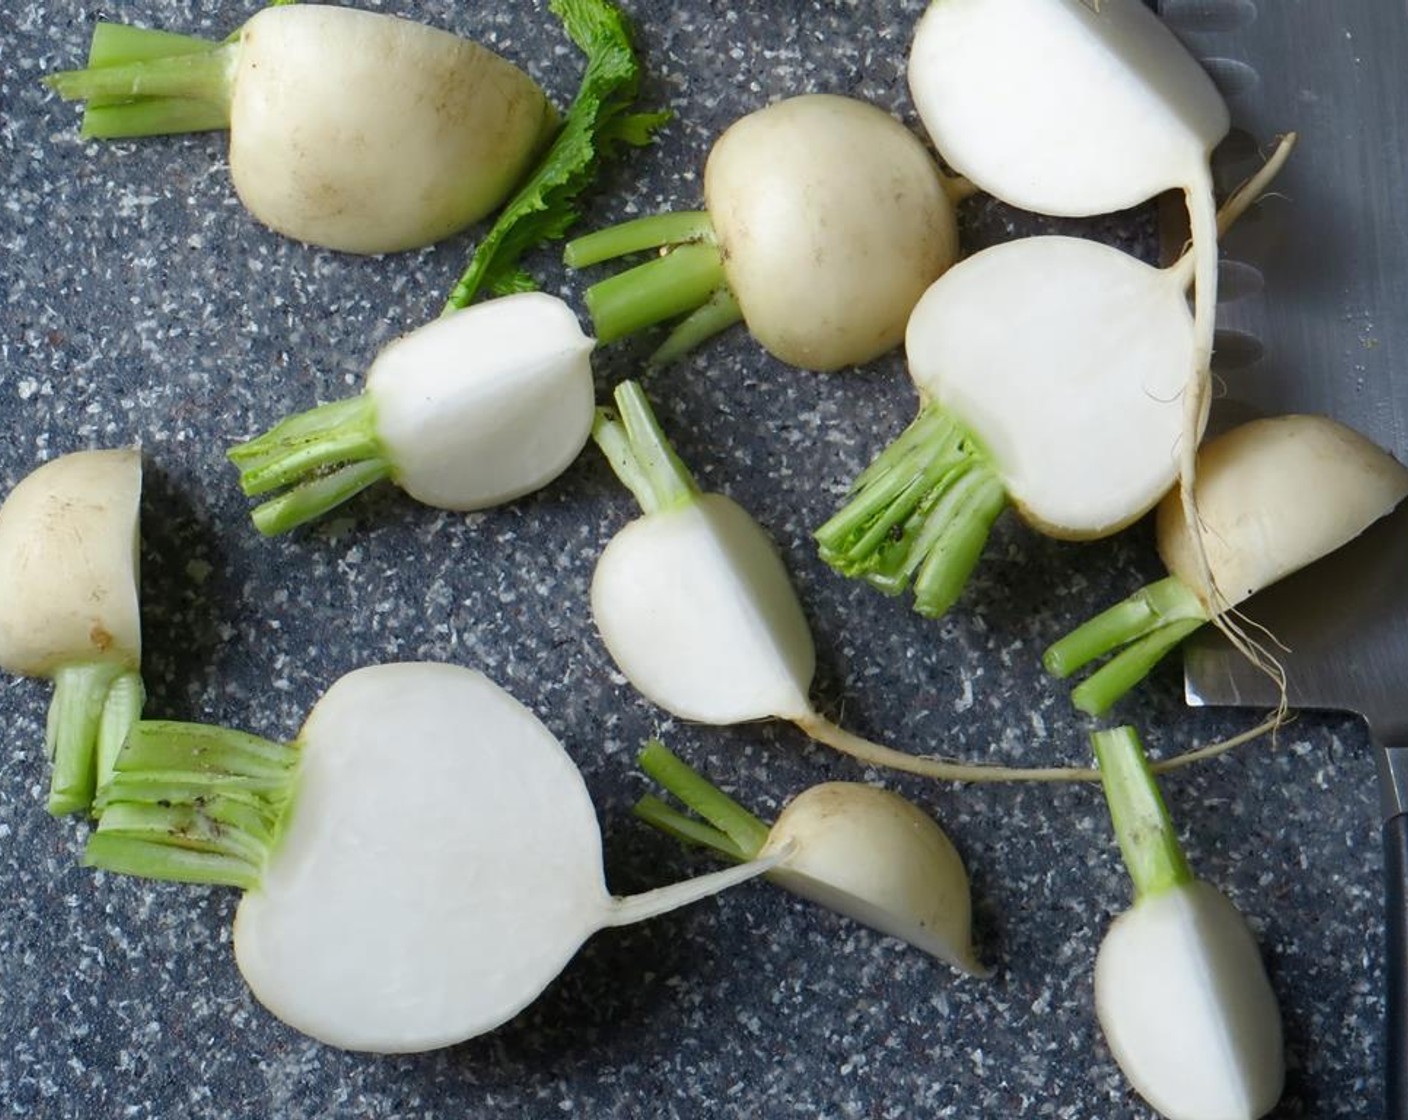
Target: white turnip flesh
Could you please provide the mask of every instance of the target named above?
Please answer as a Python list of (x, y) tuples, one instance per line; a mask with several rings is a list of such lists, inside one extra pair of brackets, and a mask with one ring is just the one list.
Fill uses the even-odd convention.
[(293, 1028), (339, 1048), (386, 1053), (416, 1052), (450, 1045), (496, 1028), (534, 1000), (594, 931), (651, 917), (760, 874), (787, 853), (639, 895), (616, 899), (603, 882), (600, 830), (582, 776), (560, 743), (529, 710), (479, 672), (440, 663), (398, 663), (358, 669), (337, 681), (314, 707), (294, 744), (276, 744), (217, 728), (161, 723), (137, 724), (103, 796), (105, 810), (86, 852), (89, 865), (160, 878), (244, 886), (235, 921), (234, 948), (239, 969), (260, 1003)]

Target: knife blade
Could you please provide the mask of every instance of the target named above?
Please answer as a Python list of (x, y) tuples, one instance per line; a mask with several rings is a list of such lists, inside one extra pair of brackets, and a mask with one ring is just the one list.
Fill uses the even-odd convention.
[[(1380, 0), (1282, 0), (1277, 5), (1244, 0), (1162, 0), (1160, 12), (1218, 79), (1232, 111), (1234, 130), (1217, 156), (1227, 179), (1236, 179), (1261, 141), (1292, 128), (1301, 141), (1269, 198), (1225, 236), (1214, 372), (1224, 393), (1215, 410), (1213, 427), (1271, 413), (1310, 412), (1333, 415), (1408, 462), (1408, 220), (1395, 192), (1408, 178), (1408, 102), (1401, 77), (1408, 67), (1408, 5)], [(1275, 637), (1292, 706), (1354, 712), (1364, 717), (1377, 755), (1383, 806), (1386, 904), (1385, 1114), (1392, 1120), (1408, 1120), (1408, 698), (1408, 507), (1407, 503), (1352, 544), (1254, 597), (1242, 608), (1249, 619)], [(1194, 705), (1272, 706), (1279, 700), (1276, 683), (1207, 628), (1184, 646), (1185, 698)]]

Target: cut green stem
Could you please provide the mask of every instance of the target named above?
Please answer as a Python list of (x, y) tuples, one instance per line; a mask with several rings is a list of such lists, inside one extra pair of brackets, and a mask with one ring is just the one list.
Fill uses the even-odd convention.
[[(80, 133), (84, 138), (110, 139), (215, 130), (228, 127), (228, 112), (225, 106), (210, 101), (181, 97), (133, 97), (123, 96), (95, 96), (87, 99)], [(100, 20), (93, 30), (87, 65), (88, 69), (110, 68), (182, 55), (209, 53), (220, 47), (220, 43), (195, 37)]]
[[(215, 45), (176, 36), (170, 44), (173, 53), (156, 54), (156, 41), (148, 39), (145, 46), (135, 33), (125, 47), (136, 52), (135, 60), (114, 63), (107, 62), (84, 69), (54, 73), (43, 78), (44, 84), (65, 100), (94, 102), (95, 107), (111, 107), (123, 102), (154, 98), (200, 101), (219, 110), (222, 123), (215, 127), (227, 127), (233, 75), (238, 55), (238, 44)], [(118, 48), (103, 48), (98, 52), (105, 58), (116, 57)]]
[(688, 313), (704, 304), (726, 283), (720, 253), (713, 244), (695, 243), (674, 247), (661, 256), (592, 285), (585, 291), (584, 298), (598, 341), (609, 343), (659, 323)]
[(937, 404), (926, 404), (908, 428), (855, 480), (849, 502), (815, 533), (823, 560), (843, 575), (866, 580), (889, 595), (913, 588), (915, 610), (931, 618), (942, 614), (956, 601), (980, 555), (994, 521), (1008, 503), (1005, 490), (976, 439), (964, 426)]
[(62, 666), (53, 674), (54, 692), (47, 719), (46, 746), (53, 765), (47, 808), (54, 815), (85, 811), (92, 805), (95, 791), (110, 773), (112, 762), (130, 726), (138, 719), (144, 695), (139, 674), (111, 661)]
[(1132, 727), (1124, 726), (1093, 733), (1091, 737), (1109, 810), (1122, 855), (1134, 885), (1136, 901), (1160, 894), (1170, 889), (1192, 883), (1194, 878), (1185, 858), (1175, 830), (1137, 733)]
[(743, 317), (725, 277), (722, 258), (708, 214), (701, 210), (642, 217), (580, 237), (567, 245), (563, 258), (569, 267), (578, 268), (657, 248), (662, 255), (590, 286), (584, 296), (599, 341), (610, 342), (671, 319), (687, 316), (648, 360), (653, 367), (670, 363)]
[(1192, 589), (1177, 576), (1169, 576), (1144, 588), (1068, 633), (1045, 651), (1042, 661), (1048, 672), (1064, 679), (1094, 660), (1118, 649), (1120, 652), (1073, 690), (1072, 699), (1078, 709), (1092, 715), (1101, 715), (1144, 678), (1169, 651), (1208, 620), (1208, 612)]
[(746, 861), (755, 858), (767, 842), (770, 826), (677, 757), (660, 740), (650, 740), (638, 755), (638, 764), (644, 772), (713, 827), (707, 830), (691, 818), (675, 812), (655, 797), (637, 804), (635, 811), (643, 819), (676, 835), (681, 839), (711, 847), (732, 858)]
[(632, 220), (576, 238), (567, 244), (564, 250), (564, 264), (573, 269), (586, 267), (647, 250), (690, 243), (714, 244), (714, 229), (705, 211), (685, 211), (647, 216)]
[(325, 404), (287, 418), (262, 435), (229, 449), (227, 456), (239, 468), (241, 489), (250, 497), (285, 489), (284, 493), (258, 506), (253, 513), (256, 526), (268, 536), (283, 532), (319, 517), (376, 482), (392, 476), (392, 465), (377, 434), (375, 411), (370, 396), (362, 395)]
[(218, 727), (163, 721), (142, 721), (134, 724), (116, 760), (113, 776), (99, 792), (100, 820), (85, 849), (85, 865), (151, 878), (228, 885), (251, 889), (258, 885), (268, 857), (280, 837), (298, 773), (299, 748)]
[(618, 478), (633, 494), (644, 513), (649, 514), (687, 504), (695, 499), (700, 492), (688, 468), (678, 456), (660, 426), (640, 385), (632, 380), (617, 385), (614, 395), (616, 410), (598, 409), (591, 436), (606, 456)]

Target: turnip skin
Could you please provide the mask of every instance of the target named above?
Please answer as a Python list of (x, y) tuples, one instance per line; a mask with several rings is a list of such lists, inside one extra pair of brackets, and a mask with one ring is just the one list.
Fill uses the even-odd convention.
[(957, 259), (957, 226), (948, 185), (921, 142), (892, 116), (870, 104), (830, 94), (809, 94), (780, 101), (737, 120), (717, 141), (705, 165), (706, 212), (654, 215), (578, 238), (567, 245), (566, 262), (576, 268), (655, 248), (665, 248), (664, 255), (590, 287), (586, 297), (598, 337), (605, 343), (679, 315), (690, 313), (651, 358), (654, 365), (672, 361), (741, 317), (768, 352), (800, 368), (827, 371), (867, 362), (899, 344), (908, 312), (927, 285)]
[[(1208, 443), (1199, 451), (1197, 492), (1207, 558), (1218, 593), (1216, 604), (1199, 595), (1210, 614), (1231, 608), (1258, 591), (1349, 542), (1408, 497), (1408, 468), (1354, 430), (1321, 416), (1293, 415), (1251, 421)], [(1197, 591), (1201, 586), (1188, 527), (1176, 504), (1166, 498), (1157, 511), (1157, 536), (1160, 555), (1170, 573)]]
[(1184, 637), (1272, 583), (1350, 541), (1408, 497), (1408, 469), (1355, 431), (1324, 416), (1295, 415), (1254, 420), (1205, 443), (1199, 451), (1197, 495), (1213, 592), (1205, 591), (1179, 492), (1166, 495), (1155, 514), (1159, 551), (1171, 573), (1074, 629), (1044, 651), (1043, 662), (1049, 672), (1064, 678), (1113, 651), (1120, 651), (1072, 691), (1073, 704), (1091, 715), (1102, 715)]
[(1137, 734), (1127, 726), (1094, 733), (1092, 739), (1117, 839), (1136, 892), (1133, 906), (1114, 920), (1100, 946), (1094, 971), (1097, 1018), (1118, 1064), (1140, 1095), (1169, 1120), (1256, 1120), (1274, 1108), (1284, 1084), (1283, 1030), (1277, 1001), (1247, 921), (1218, 889), (1196, 878), (1189, 867)]
[(929, 284), (958, 258), (958, 231), (954, 213), (933, 160), (907, 129), (882, 109), (851, 98), (816, 93), (787, 99), (744, 117), (727, 129), (712, 148), (705, 167), (704, 192), (728, 282), (750, 332), (770, 354), (798, 368), (825, 371), (866, 363), (900, 344), (911, 308)]
[(540, 88), (522, 71), (485, 48), (447, 32), (382, 14), (320, 5), (298, 4), (261, 10), (243, 26), (230, 106), (230, 166), (235, 189), (250, 212), (275, 231), (318, 245), (363, 254), (391, 252), (433, 244), (484, 217), (508, 196), (552, 131), (557, 116)]
[(134, 449), (71, 452), (45, 463), (16, 485), (0, 507), (0, 586), (7, 588), (0, 614), (0, 669), (45, 678), (64, 665), (108, 661), (124, 669), (137, 669), (142, 655), (138, 577), (140, 533), (139, 515), (142, 469), (140, 452)]
[(891, 791), (857, 783), (830, 782), (808, 788), (789, 801), (773, 825), (760, 854), (768, 855), (790, 844), (794, 851), (766, 876), (789, 891), (909, 943), (971, 976), (988, 975), (974, 954), (971, 937), (971, 900), (967, 872), (953, 843), (935, 821), (909, 801)]
[(230, 173), (237, 193), (253, 217), (277, 232), (325, 248), (364, 254), (392, 252), (428, 245), (466, 227), (503, 202), (556, 128), (556, 115), (541, 89), (525, 73), (487, 49), (444, 31), (381, 13), (314, 4), (267, 7), (249, 19), (232, 42), (212, 49), (50, 76), (48, 83), (66, 98), (136, 98), (131, 109), (108, 109), (114, 134), (124, 134), (121, 118), (143, 119), (151, 104), (215, 106), (230, 129)]

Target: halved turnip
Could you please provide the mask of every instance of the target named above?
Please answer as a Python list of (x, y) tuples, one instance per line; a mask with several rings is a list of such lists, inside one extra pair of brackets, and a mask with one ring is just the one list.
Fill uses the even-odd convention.
[(408, 1053), (449, 1045), (500, 1026), (538, 996), (593, 931), (654, 916), (762, 873), (788, 854), (780, 852), (739, 867), (627, 898), (611, 897), (603, 880), (599, 827), (582, 777), (561, 745), (531, 712), (481, 673), (442, 663), (399, 663), (359, 669), (336, 681), (312, 710), (296, 742), (282, 745), (213, 726), (138, 722), (117, 761), (115, 776), (99, 795), (104, 814), (86, 849), (87, 864), (129, 874), (243, 887), (233, 935), (237, 964), (256, 997), (281, 1020), (316, 1039), (350, 1050)]
[[(1185, 295), (1196, 263), (1190, 253), (1162, 270), (1098, 241), (1047, 235), (999, 244), (963, 260), (927, 289), (910, 318), (905, 341), (910, 374), (920, 395), (919, 417), (853, 482), (851, 499), (816, 533), (823, 559), (845, 575), (863, 578), (891, 595), (913, 586), (915, 610), (939, 616), (956, 601), (982, 550), (992, 523), (1010, 501), (1027, 521), (1049, 535), (1080, 540), (1104, 536), (1129, 524), (1149, 510), (1180, 477), (1187, 440), (1187, 375), (1196, 350), (1195, 325)], [(1284, 163), (1295, 140), (1287, 136), (1259, 173), (1227, 201), (1218, 219), (1227, 226), (1249, 206)], [(1199, 437), (1206, 417), (1205, 397), (1192, 436)]]
[(230, 41), (198, 48), (184, 36), (163, 53), (164, 44), (130, 28), (123, 47), (102, 49), (100, 65), (49, 76), (45, 83), (66, 99), (96, 99), (98, 107), (84, 117), (86, 137), (147, 135), (195, 128), (229, 128), (231, 176), (240, 199), (255, 218), (276, 231), (316, 245), (357, 253), (383, 253), (427, 245), (461, 230), (502, 203), (550, 137), (558, 119), (542, 90), (524, 72), (487, 49), (445, 31), (380, 13), (302, 3), (266, 8), (250, 18)]
[(145, 697), (140, 673), (141, 635), (138, 576), (140, 535), (141, 455), (137, 449), (77, 451), (46, 462), (17, 484), (0, 507), (0, 612), (0, 669), (24, 675), (49, 678), (55, 683), (46, 729), (46, 748), (53, 765), (48, 801), (49, 812), (59, 814), (88, 810), (96, 787), (106, 778), (128, 727), (140, 714)]
[(593, 341), (582, 333), (576, 316), (561, 298), (529, 291), (480, 303), (438, 318), (384, 347), (370, 367), (363, 393), (291, 416), (265, 433), (230, 449), (227, 455), (240, 470), (241, 488), (251, 497), (282, 491), (255, 508), (252, 516), (261, 533), (276, 534), (315, 519), (378, 481), (389, 479), (415, 499), (438, 508), (469, 511), (500, 504), (543, 487), (571, 464), (588, 438), (594, 415), (594, 390), (590, 358)]
[(579, 238), (567, 246), (566, 263), (578, 268), (645, 250), (662, 249), (659, 258), (591, 286), (585, 296), (597, 336), (606, 343), (668, 319), (691, 313), (651, 359), (667, 363), (741, 318), (763, 347), (788, 364), (824, 371), (864, 363), (899, 344), (908, 314), (925, 288), (957, 258), (958, 240), (950, 189), (921, 142), (888, 113), (868, 103), (837, 95), (811, 94), (780, 101), (737, 120), (716, 142), (705, 165), (705, 211), (650, 216)]
[(784, 850), (789, 854), (765, 876), (791, 892), (888, 935), (896, 937), (972, 976), (989, 974), (977, 960), (971, 941), (971, 900), (967, 874), (959, 854), (942, 828), (909, 800), (879, 787), (851, 782), (828, 782), (807, 788), (789, 801), (771, 827), (655, 741), (648, 743), (639, 756), (640, 768), (703, 819), (683, 814), (652, 794), (641, 798), (634, 810), (643, 820), (683, 840), (709, 848), (731, 860), (748, 860)]
[(1092, 738), (1116, 835), (1136, 892), (1133, 906), (1114, 920), (1101, 943), (1095, 963), (1095, 1002), (1099, 1023), (1119, 1065), (1139, 1095), (1168, 1120), (1256, 1120), (1274, 1108), (1285, 1082), (1282, 1028), (1277, 1001), (1250, 928), (1235, 906), (1214, 886), (1193, 876), (1136, 733), (1129, 726), (1095, 733)]
[(1165, 654), (1192, 631), (1227, 612), (1259, 590), (1349, 542), (1408, 496), (1408, 469), (1357, 432), (1324, 416), (1295, 415), (1250, 421), (1207, 443), (1198, 453), (1197, 496), (1205, 553), (1214, 583), (1209, 591), (1200, 578), (1199, 558), (1177, 494), (1166, 497), (1157, 512), (1158, 549), (1171, 574), (1076, 628), (1049, 648), (1043, 658), (1047, 670), (1063, 678), (1112, 651), (1121, 651), (1072, 691), (1073, 703), (1090, 714), (1101, 714), (1144, 677)]
[(627, 679), (647, 698), (680, 718), (717, 725), (776, 718), (790, 721), (811, 738), (868, 764), (954, 781), (1032, 780), (1039, 781), (1093, 780), (1099, 776), (1090, 768), (1019, 768), (917, 756), (872, 742), (840, 727), (816, 711), (808, 698), (816, 659), (810, 629), (783, 562), (764, 530), (741, 506), (722, 494), (702, 492), (663, 434), (640, 386), (624, 381), (615, 391), (616, 413), (601, 409), (592, 434), (621, 480), (634, 494), (644, 513), (614, 535), (597, 562), (591, 585), (592, 614), (610, 655)]

